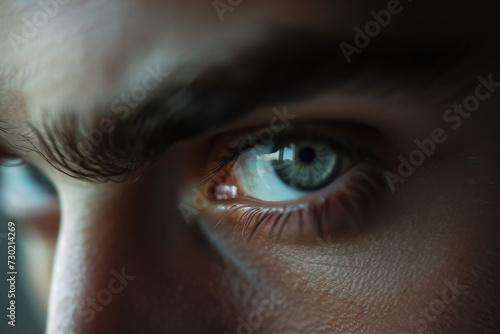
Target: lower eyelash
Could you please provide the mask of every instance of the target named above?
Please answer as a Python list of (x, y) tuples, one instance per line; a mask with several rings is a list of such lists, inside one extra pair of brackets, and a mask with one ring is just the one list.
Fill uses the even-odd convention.
[(256, 206), (248, 203), (240, 203), (241, 199), (218, 200), (219, 204), (215, 205), (215, 211), (224, 211), (223, 215), (216, 224), (217, 227), (226, 223), (231, 218), (234, 222), (234, 231), (241, 230), (241, 237), (246, 235), (248, 240), (252, 239), (258, 230), (267, 229), (269, 237), (281, 238), (285, 229), (299, 228), (299, 234), (303, 234), (306, 229), (311, 229), (311, 222), (319, 238), (339, 236), (347, 232), (352, 232), (358, 230), (360, 226), (360, 220), (367, 216), (373, 203), (373, 197), (384, 189), (385, 182), (379, 169), (372, 166), (357, 167), (342, 189), (328, 196), (314, 200), (313, 202), (272, 208)]

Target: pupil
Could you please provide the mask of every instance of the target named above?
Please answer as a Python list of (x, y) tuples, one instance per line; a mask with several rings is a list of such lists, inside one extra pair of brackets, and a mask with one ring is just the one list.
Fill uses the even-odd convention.
[(304, 147), (306, 148), (302, 148), (299, 153), (299, 158), (302, 162), (307, 164), (311, 163), (315, 160), (316, 156), (316, 153), (314, 149), (310, 147)]

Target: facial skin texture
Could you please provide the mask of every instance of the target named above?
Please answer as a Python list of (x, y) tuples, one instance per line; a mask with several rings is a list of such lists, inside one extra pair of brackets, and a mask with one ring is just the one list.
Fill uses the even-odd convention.
[[(299, 101), (286, 101), (257, 108), (240, 118), (173, 146), (159, 159), (139, 171), (136, 182), (116, 183), (94, 183), (75, 179), (61, 173), (29, 148), (18, 134), (27, 129), (26, 120), (39, 128), (48, 115), (56, 120), (62, 117), (61, 105), (70, 105), (83, 121), (88, 121), (97, 102), (110, 101), (141, 83), (147, 66), (161, 65), (162, 71), (174, 73), (187, 82), (198, 76), (208, 64), (229, 62), (234, 54), (258, 42), (275, 27), (333, 34), (338, 40), (353, 44), (355, 26), (362, 27), (372, 19), (369, 11), (387, 9), (387, 2), (317, 1), (245, 1), (225, 13), (222, 22), (211, 1), (71, 1), (16, 52), (9, 39), (9, 32), (22, 33), (23, 18), (41, 9), (36, 1), (6, 1), (0, 4), (0, 117), (11, 130), (2, 135), (3, 146), (15, 145), (14, 153), (44, 171), (57, 187), (61, 211), (31, 220), (59, 225), (49, 298), (40, 302), (48, 307), (46, 333), (251, 333), (241, 322), (253, 324), (253, 333), (497, 333), (500, 308), (500, 238), (498, 198), (500, 162), (498, 158), (500, 87), (454, 130), (441, 118), (446, 110), (473, 93), (480, 75), (500, 81), (497, 40), (499, 31), (494, 2), (402, 2), (403, 8), (361, 54), (377, 44), (435, 46), (454, 41), (468, 49), (464, 58), (445, 71), (427, 76), (403, 76), (398, 72), (361, 72), (355, 77)], [(436, 126), (445, 129), (449, 139), (403, 183), (397, 183), (395, 193), (382, 193), (370, 216), (368, 225), (329, 244), (313, 239), (301, 244), (273, 240), (260, 232), (248, 243), (227, 224), (216, 230), (210, 216), (187, 225), (178, 207), (183, 194), (189, 194), (207, 168), (207, 155), (216, 134), (268, 126), (272, 108), (285, 106), (296, 118), (294, 122), (359, 122), (377, 129), (387, 140), (385, 145), (365, 144), (391, 159), (390, 171), (396, 172), (399, 153), (406, 157), (415, 148), (414, 139), (428, 138)], [(112, 289), (121, 270), (131, 277), (109, 304), (88, 313), (93, 299)], [(39, 237), (52, 242), (54, 233), (41, 230)]]

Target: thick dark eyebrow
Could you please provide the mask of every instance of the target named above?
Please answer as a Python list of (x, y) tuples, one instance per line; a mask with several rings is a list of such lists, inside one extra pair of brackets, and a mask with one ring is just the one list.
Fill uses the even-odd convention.
[(260, 107), (303, 99), (347, 80), (364, 71), (375, 69), (380, 72), (397, 74), (398, 77), (426, 75), (430, 78), (461, 61), (468, 50), (463, 44), (451, 40), (446, 43), (440, 41), (432, 47), (419, 45), (402, 46), (398, 41), (380, 41), (352, 55), (353, 61), (349, 65), (339, 45), (342, 40), (335, 36), (327, 34), (287, 31), (272, 31), (266, 40), (244, 51), (231, 62), (212, 66), (190, 81), (186, 81), (182, 66), (168, 77), (146, 100), (123, 120), (119, 120), (119, 115), (110, 113), (110, 105), (98, 107), (96, 125), (86, 130), (98, 128), (98, 122), (106, 115), (113, 120), (115, 128), (110, 134), (104, 134), (101, 142), (90, 150), (81, 143), (90, 141), (81, 133), (82, 123), (75, 111), (70, 108), (56, 119), (48, 118), (42, 130), (32, 127), (32, 134), (25, 137), (32, 143), (35, 150), (48, 162), (62, 172), (73, 177), (91, 182), (124, 181), (134, 177), (137, 171), (146, 164), (159, 158), (177, 141), (186, 140), (228, 123)]

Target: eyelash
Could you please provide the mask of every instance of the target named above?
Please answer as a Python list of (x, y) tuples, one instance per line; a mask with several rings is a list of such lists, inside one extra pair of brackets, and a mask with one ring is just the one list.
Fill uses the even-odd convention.
[[(217, 211), (224, 211), (222, 218), (217, 222), (216, 227), (220, 226), (233, 216), (236, 223), (234, 229), (237, 230), (242, 224), (241, 235), (247, 234), (248, 240), (252, 239), (259, 230), (265, 226), (270, 226), (269, 237), (275, 236), (279, 240), (287, 226), (291, 226), (290, 222), (296, 222), (302, 234), (306, 222), (312, 222), (320, 239), (326, 236), (325, 230), (332, 230), (328, 238), (337, 235), (347, 228), (351, 231), (357, 229), (358, 225), (357, 221), (368, 212), (373, 201), (372, 197), (383, 188), (384, 182), (381, 170), (383, 163), (367, 151), (358, 149), (348, 142), (341, 142), (334, 139), (329, 136), (317, 135), (312, 132), (299, 131), (295, 128), (291, 127), (283, 131), (281, 139), (286, 140), (298, 138), (304, 139), (306, 134), (324, 140), (328, 140), (341, 152), (350, 156), (354, 161), (355, 165), (324, 189), (328, 189), (343, 178), (348, 178), (341, 190), (329, 194), (317, 201), (271, 208), (252, 204), (252, 200), (248, 199), (248, 203), (241, 203), (241, 198), (237, 197), (233, 199), (217, 200), (207, 190), (214, 180), (224, 171), (228, 171), (229, 176), (235, 163), (241, 155), (240, 151), (249, 149), (263, 144), (255, 134), (251, 134), (223, 151), (221, 155), (210, 162), (212, 166), (203, 180), (201, 187), (203, 193), (209, 200), (220, 202), (216, 207)], [(302, 200), (310, 196), (305, 196)]]

